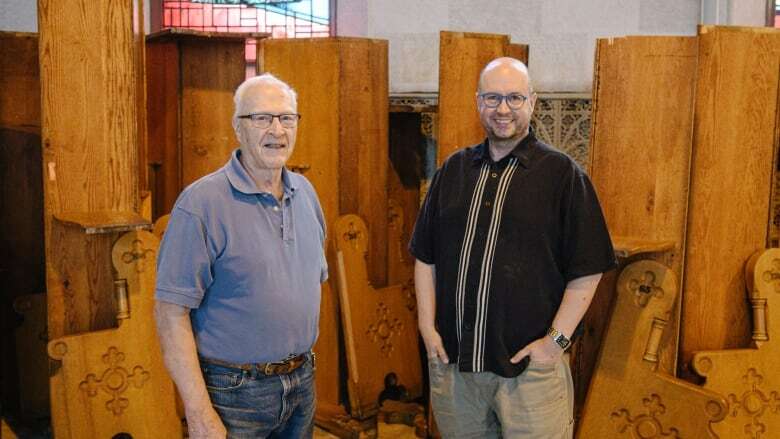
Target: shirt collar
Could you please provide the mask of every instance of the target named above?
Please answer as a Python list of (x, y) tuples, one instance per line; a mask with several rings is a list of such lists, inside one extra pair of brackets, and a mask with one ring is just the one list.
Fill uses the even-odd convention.
[[(529, 126), (529, 132), (508, 155), (516, 157), (522, 166), (526, 168), (530, 167), (531, 155), (532, 157), (533, 144), (537, 140), (532, 130)], [(493, 161), (489, 153), (489, 139), (486, 138), (483, 143), (477, 146), (474, 156), (471, 158), (476, 162), (493, 162)]]
[[(261, 191), (239, 160), (241, 153), (240, 149), (235, 149), (231, 155), (231, 158), (225, 168), (226, 173), (228, 180), (233, 188), (240, 192), (247, 194), (267, 194), (267, 192)], [(296, 183), (290, 177), (289, 172), (286, 167), (282, 169), (282, 184), (285, 195), (290, 196), (294, 195), (298, 188)]]

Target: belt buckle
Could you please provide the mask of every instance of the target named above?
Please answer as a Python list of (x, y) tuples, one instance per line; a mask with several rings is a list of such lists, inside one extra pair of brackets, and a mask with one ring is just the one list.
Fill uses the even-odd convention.
[(296, 364), (296, 360), (299, 360), (300, 355), (292, 356), (286, 359), (281, 362), (276, 363), (272, 362), (266, 363), (263, 368), (263, 373), (266, 375), (273, 375), (288, 374), (293, 371), (298, 367), (305, 362), (305, 358), (300, 359), (300, 363)]

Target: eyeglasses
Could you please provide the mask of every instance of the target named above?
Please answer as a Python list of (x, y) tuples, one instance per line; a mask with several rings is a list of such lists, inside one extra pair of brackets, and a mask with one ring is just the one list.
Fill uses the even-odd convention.
[(292, 128), (296, 127), (298, 122), (301, 118), (301, 114), (289, 113), (282, 114), (258, 113), (254, 113), (250, 114), (237, 116), (240, 119), (248, 119), (253, 127), (263, 129), (269, 128), (272, 125), (274, 118), (278, 118), (282, 127), (288, 128)]
[(520, 109), (528, 99), (528, 97), (518, 93), (514, 93), (506, 95), (495, 93), (484, 93), (479, 95), (486, 107), (491, 108), (498, 108), (501, 104), (505, 99), (507, 104), (511, 109)]

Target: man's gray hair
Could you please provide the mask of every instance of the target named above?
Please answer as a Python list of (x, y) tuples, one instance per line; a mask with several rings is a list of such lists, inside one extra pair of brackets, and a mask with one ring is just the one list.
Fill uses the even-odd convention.
[(297, 112), (297, 93), (286, 83), (282, 81), (270, 73), (265, 73), (247, 79), (238, 86), (234, 94), (234, 113), (232, 122), (234, 129), (238, 129), (238, 118), (242, 100), (247, 90), (254, 86), (261, 84), (266, 84), (279, 86), (283, 90), (287, 92), (291, 98), (293, 107)]

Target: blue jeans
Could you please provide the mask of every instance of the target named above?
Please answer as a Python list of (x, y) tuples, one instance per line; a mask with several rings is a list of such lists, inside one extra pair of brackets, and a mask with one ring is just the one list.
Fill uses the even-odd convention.
[(249, 371), (207, 363), (200, 364), (211, 401), (227, 430), (227, 437), (232, 439), (255, 438), (286, 438), (295, 439), (312, 437), (315, 400), (314, 371), (310, 353), (307, 361), (297, 369), (287, 375), (273, 375), (267, 376), (255, 369)]

